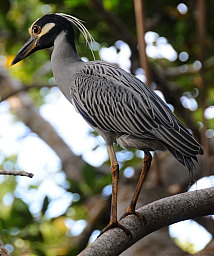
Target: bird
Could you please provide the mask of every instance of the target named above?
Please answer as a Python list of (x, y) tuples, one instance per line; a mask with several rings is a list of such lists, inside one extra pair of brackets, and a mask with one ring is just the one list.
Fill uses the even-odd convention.
[(123, 229), (130, 236), (129, 230), (123, 226), (117, 218), (117, 200), (119, 173), (119, 166), (114, 147), (115, 142), (124, 149), (132, 148), (144, 151), (143, 167), (133, 196), (124, 216), (132, 214), (142, 217), (136, 210), (136, 204), (143, 184), (150, 167), (152, 159), (151, 151), (169, 151), (173, 156), (176, 159), (189, 170), (190, 175), (194, 176), (195, 170), (195, 165), (193, 161), (197, 161), (197, 155), (202, 155), (203, 151), (202, 147), (194, 138), (192, 132), (183, 125), (159, 96), (144, 83), (133, 75), (114, 65), (101, 60), (94, 60), (86, 62), (82, 61), (76, 49), (74, 28), (78, 29), (83, 36), (86, 42), (90, 47), (90, 42), (93, 38), (81, 20), (74, 16), (62, 13), (49, 13), (36, 20), (29, 29), (30, 38), (18, 52), (10, 65), (14, 65), (36, 51), (52, 47), (51, 62), (53, 74), (56, 81), (57, 85), (68, 101), (73, 105), (75, 109), (91, 127), (101, 135), (106, 143), (111, 165), (110, 169), (112, 177), (112, 192), (110, 220), (108, 225), (102, 230), (101, 234), (110, 229), (116, 227)]

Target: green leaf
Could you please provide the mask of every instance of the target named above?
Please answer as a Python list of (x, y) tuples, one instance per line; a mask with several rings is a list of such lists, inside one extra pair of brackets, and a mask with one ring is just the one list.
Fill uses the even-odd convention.
[(41, 210), (42, 214), (45, 214), (46, 211), (50, 202), (50, 201), (48, 197), (49, 196), (45, 196), (44, 200), (43, 201), (42, 209)]
[(18, 198), (15, 198), (13, 203), (12, 208), (7, 224), (8, 225), (7, 228), (10, 226), (11, 227), (23, 228), (25, 227), (33, 221), (33, 217), (30, 211), (29, 210), (28, 206), (25, 202)]

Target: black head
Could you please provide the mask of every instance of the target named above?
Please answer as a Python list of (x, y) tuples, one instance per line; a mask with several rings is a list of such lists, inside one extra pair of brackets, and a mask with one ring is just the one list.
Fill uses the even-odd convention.
[(29, 29), (29, 33), (31, 37), (29, 39), (23, 46), (19, 51), (15, 57), (11, 65), (14, 65), (34, 52), (38, 50), (52, 47), (57, 36), (63, 31), (65, 31), (67, 39), (75, 50), (74, 37), (74, 31), (72, 25), (75, 25), (80, 31), (83, 35), (87, 37), (87, 30), (84, 26), (80, 21), (80, 20), (72, 16), (59, 13), (54, 14), (48, 14), (35, 21)]

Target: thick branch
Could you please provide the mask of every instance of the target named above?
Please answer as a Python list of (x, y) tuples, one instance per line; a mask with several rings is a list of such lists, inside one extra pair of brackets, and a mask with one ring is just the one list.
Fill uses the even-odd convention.
[(142, 238), (159, 229), (183, 220), (192, 219), (203, 216), (214, 214), (214, 187), (192, 192), (188, 192), (173, 196), (161, 199), (138, 209), (139, 213), (143, 214), (144, 218), (142, 221), (137, 217), (133, 215), (128, 216), (121, 221), (121, 224), (128, 228), (132, 234), (132, 238), (128, 237), (122, 230), (118, 228), (109, 230), (100, 237), (86, 249), (79, 254), (79, 256), (101, 255), (104, 256), (114, 256), (118, 255)]

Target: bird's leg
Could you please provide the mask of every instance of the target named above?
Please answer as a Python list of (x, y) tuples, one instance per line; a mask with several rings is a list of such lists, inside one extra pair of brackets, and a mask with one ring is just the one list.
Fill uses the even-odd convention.
[(141, 189), (146, 177), (150, 167), (152, 159), (152, 157), (149, 151), (143, 153), (145, 153), (144, 159), (144, 162), (142, 170), (140, 174), (140, 175), (137, 186), (136, 187), (135, 191), (130, 204), (126, 210), (125, 214), (120, 218), (120, 220), (128, 215), (133, 214), (134, 214), (141, 218), (142, 220), (143, 216), (141, 214), (135, 211), (136, 204), (140, 193)]
[(131, 236), (131, 235), (130, 231), (120, 224), (117, 220), (117, 198), (118, 190), (119, 172), (119, 166), (117, 160), (116, 155), (114, 151), (113, 144), (109, 144), (111, 145), (107, 145), (108, 151), (110, 158), (111, 165), (112, 183), (112, 195), (111, 208), (110, 221), (108, 225), (102, 230), (100, 235), (107, 231), (108, 230), (115, 227), (118, 227), (124, 230), (124, 231), (127, 235)]

